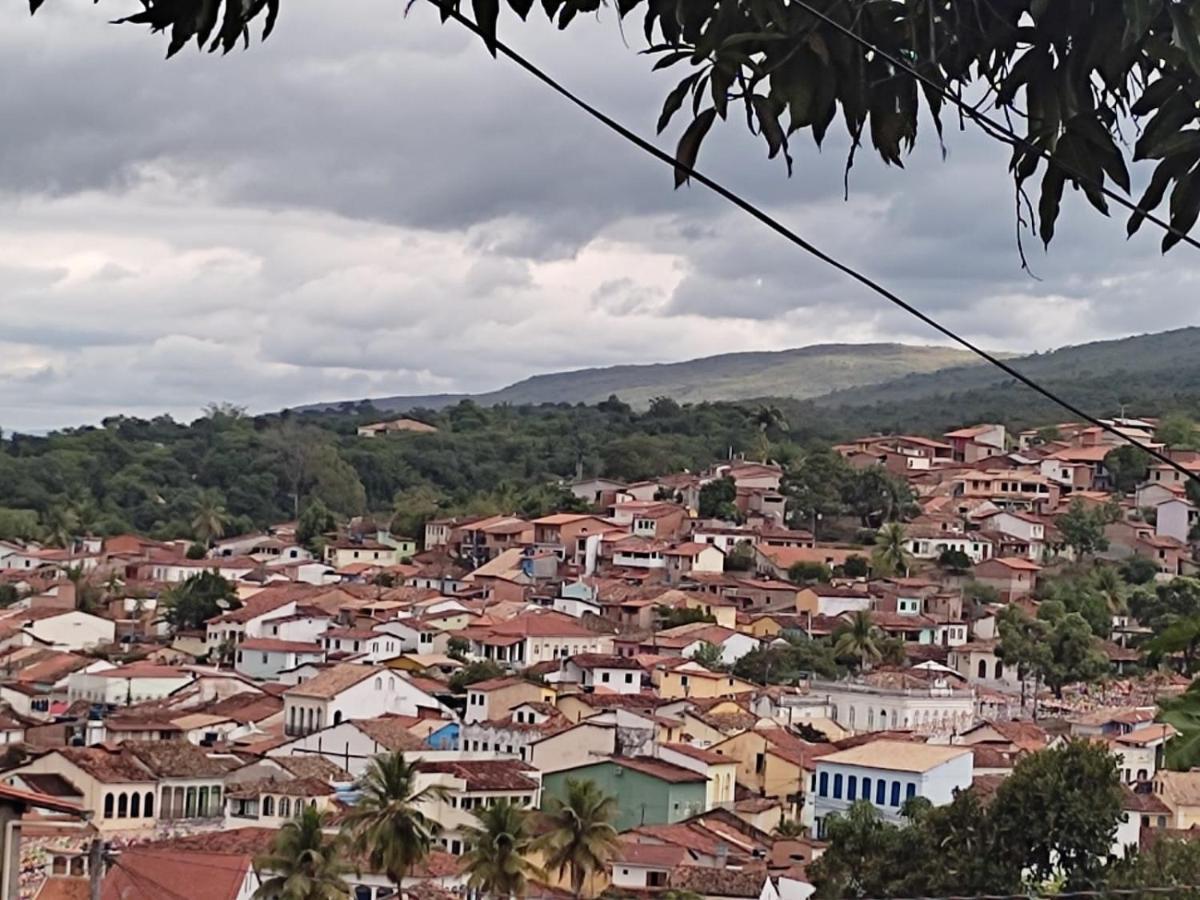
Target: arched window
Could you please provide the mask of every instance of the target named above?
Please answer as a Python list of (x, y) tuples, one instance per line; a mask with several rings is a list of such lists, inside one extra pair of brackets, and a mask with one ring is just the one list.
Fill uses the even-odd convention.
[(288, 818), (291, 814), (290, 798), (286, 797), (281, 797), (279, 801), (279, 813), (280, 817)]
[(864, 776), (862, 780), (862, 798), (868, 802), (872, 799), (871, 795), (872, 785), (872, 781), (870, 777)]
[(833, 780), (833, 799), (841, 799), (843, 794), (843, 774), (835, 774)]
[(342, 712), (339, 710), (335, 710), (333, 717), (333, 725), (337, 725), (341, 723), (342, 719)]
[(114, 815), (114, 797), (112, 793), (107, 793), (104, 797), (104, 802), (103, 811), (104, 818), (111, 819)]
[(212, 816), (219, 816), (223, 814), (221, 790), (220, 786), (213, 786), (211, 790)]
[(197, 814), (196, 802), (197, 796), (195, 787), (187, 787), (185, 795), (185, 818), (194, 818)]
[(852, 802), (857, 799), (857, 776), (853, 775), (849, 775), (847, 779), (847, 800)]
[(150, 791), (147, 791), (144, 796), (143, 812), (146, 817), (154, 817), (154, 793)]
[(878, 779), (876, 782), (876, 789), (875, 804), (878, 806), (884, 806), (886, 798), (887, 782), (883, 779)]
[(263, 816), (274, 816), (275, 803), (272, 796), (268, 795), (263, 797), (262, 804), (262, 812)]
[(117, 818), (128, 818), (128, 798), (126, 793), (122, 792), (118, 797), (117, 802)]
[(848, 713), (849, 719), (849, 727), (853, 728), (855, 724), (855, 707), (851, 706)]
[(130, 816), (133, 818), (141, 818), (141, 795), (135, 791), (131, 796), (130, 805)]
[(892, 807), (899, 808), (900, 804), (901, 789), (901, 785), (899, 781), (892, 781), (891, 786), (890, 799)]
[(1003, 663), (1001, 660), (997, 660), (994, 667), (995, 675), (995, 680), (1000, 680), (1003, 676)]
[(378, 691), (382, 689), (382, 678), (378, 677), (374, 681), (374, 689)]
[(987, 669), (986, 660), (982, 659), (978, 661), (977, 674), (980, 679), (986, 679), (987, 675)]
[(828, 773), (824, 772), (819, 774), (818, 789), (817, 794), (823, 797), (828, 796)]
[(868, 730), (873, 732), (874, 728), (874, 709), (868, 709)]
[(202, 817), (208, 816), (213, 814), (209, 807), (209, 787), (200, 787), (199, 794), (197, 814)]

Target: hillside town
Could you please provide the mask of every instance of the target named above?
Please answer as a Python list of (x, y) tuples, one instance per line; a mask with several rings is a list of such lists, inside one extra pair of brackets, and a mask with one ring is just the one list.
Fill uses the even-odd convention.
[[(848, 893), (847, 832), (864, 816), (896, 830), (937, 826), (939, 808), (1006, 810), (1043, 765), (1110, 765), (1113, 803), (1098, 860), (1126, 863), (1167, 840), (1200, 841), (1200, 709), (1190, 688), (1199, 640), (1200, 451), (1179, 444), (1159, 419), (1123, 417), (1098, 426), (1064, 422), (1014, 434), (1000, 424), (974, 424), (940, 435), (863, 435), (804, 467), (737, 456), (631, 483), (599, 474), (559, 486), (572, 503), (547, 515), (488, 514), (429, 517), (407, 535), (369, 516), (280, 522), (257, 533), (225, 534), (220, 517), (177, 539), (79, 533), (57, 541), (0, 541), (0, 767), (5, 897), (26, 899), (166, 897), (241, 900), (279, 894), (307, 848), (326, 851), (325, 879), (356, 900), (482, 896), (799, 899)], [(360, 427), (362, 441), (406, 440), (431, 428), (407, 418)]]

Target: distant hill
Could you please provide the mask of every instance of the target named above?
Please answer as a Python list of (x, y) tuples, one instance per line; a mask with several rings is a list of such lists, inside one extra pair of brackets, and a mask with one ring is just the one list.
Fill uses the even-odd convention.
[[(474, 395), (450, 394), (372, 398), (370, 402), (383, 411), (403, 411), (416, 408), (439, 409), (469, 397), (481, 405), (599, 402), (614, 394), (636, 408), (645, 408), (654, 397), (667, 396), (681, 402), (746, 400), (768, 396), (807, 399), (846, 389), (885, 382), (915, 373), (927, 373), (950, 367), (971, 369), (975, 358), (964, 351), (944, 347), (895, 344), (827, 344), (780, 351), (732, 353), (675, 363), (594, 368), (534, 376), (496, 391)], [(339, 403), (323, 403), (302, 407), (300, 411), (336, 408)]]

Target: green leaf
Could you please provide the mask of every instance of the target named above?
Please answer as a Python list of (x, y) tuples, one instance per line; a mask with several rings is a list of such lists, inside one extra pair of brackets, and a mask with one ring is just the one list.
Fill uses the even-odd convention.
[(711, 107), (701, 112), (686, 129), (678, 144), (676, 154), (675, 186), (677, 188), (687, 182), (689, 178), (688, 169), (694, 169), (701, 144), (714, 123), (717, 113), (715, 109)]
[(1140, 98), (1131, 105), (1130, 112), (1136, 116), (1146, 115), (1159, 107), (1179, 89), (1179, 81), (1167, 75), (1162, 75), (1149, 85), (1143, 92)]
[(1182, 90), (1171, 96), (1151, 119), (1135, 145), (1133, 159), (1161, 158), (1160, 148), (1163, 143), (1196, 117), (1196, 107)]
[(682, 80), (670, 93), (665, 100), (662, 111), (657, 124), (657, 133), (661, 134), (665, 129), (676, 112), (681, 108), (689, 90), (691, 90), (700, 77), (700, 73), (693, 73)]
[[(1177, 179), (1171, 197), (1170, 205), (1171, 213), (1170, 223), (1173, 228), (1184, 234), (1190, 231), (1200, 214), (1200, 174), (1195, 168)], [(1161, 247), (1164, 253), (1180, 241), (1181, 236), (1169, 232), (1162, 238)]]
[[(1200, 158), (1200, 153), (1194, 157), (1178, 156), (1165, 159), (1156, 167), (1146, 190), (1138, 202), (1138, 208), (1150, 213), (1160, 205), (1171, 182), (1176, 176), (1186, 171)], [(1127, 235), (1132, 236), (1140, 227), (1145, 217), (1142, 213), (1134, 212), (1127, 221)]]
[(1200, 39), (1197, 35), (1196, 28), (1191, 16), (1192, 7), (1190, 3), (1169, 2), (1167, 6), (1173, 26), (1173, 43), (1184, 51), (1188, 62), (1194, 73), (1200, 75)]
[(499, 0), (472, 0), (472, 5), (475, 21), (480, 31), (485, 44), (491, 54), (496, 56), (496, 35), (499, 11)]
[(771, 102), (769, 98), (755, 93), (750, 99), (760, 130), (769, 147), (768, 158), (774, 159), (786, 145), (786, 137), (778, 119), (780, 111)]
[(508, 0), (509, 6), (518, 16), (521, 20), (526, 20), (529, 13), (532, 9), (534, 0)]
[(1043, 177), (1041, 187), (1041, 195), (1039, 201), (1039, 234), (1044, 244), (1048, 246), (1054, 235), (1055, 225), (1060, 209), (1062, 195), (1065, 184), (1065, 176), (1061, 168), (1054, 165), (1049, 165)]

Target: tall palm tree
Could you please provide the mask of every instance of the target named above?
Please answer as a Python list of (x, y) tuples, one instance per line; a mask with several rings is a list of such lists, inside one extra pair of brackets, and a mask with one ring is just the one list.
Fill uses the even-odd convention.
[(860, 668), (865, 669), (882, 658), (882, 632), (874, 625), (870, 612), (863, 610), (855, 612), (848, 622), (835, 636), (834, 655), (840, 659), (853, 658), (859, 661)]
[(550, 798), (544, 817), (551, 829), (536, 842), (536, 848), (546, 850), (546, 867), (557, 871), (560, 877), (569, 870), (572, 890), (576, 897), (582, 897), (585, 882), (596, 872), (604, 869), (618, 847), (618, 833), (613, 825), (618, 809), (616, 798), (603, 793), (592, 780), (567, 779), (565, 797), (555, 795)]
[(215, 540), (223, 536), (229, 518), (221, 494), (217, 491), (209, 489), (201, 492), (196, 504), (191, 524), (192, 529), (197, 539), (207, 547)]
[(463, 835), (470, 849), (463, 855), (463, 870), (467, 875), (469, 888), (500, 898), (524, 898), (531, 878), (545, 878), (545, 873), (525, 857), (533, 848), (533, 837), (530, 830), (530, 816), (528, 810), (503, 798), (493, 805), (473, 811), (479, 825), (463, 828)]
[(43, 532), (46, 543), (70, 551), (74, 549), (76, 532), (78, 527), (78, 520), (73, 509), (60, 505), (49, 508), (43, 521)]
[(359, 782), (360, 797), (345, 819), (344, 827), (355, 850), (365, 856), (374, 869), (387, 875), (399, 891), (408, 872), (428, 855), (440, 826), (422, 811), (421, 804), (445, 798), (446, 789), (436, 784), (418, 789), (418, 764), (408, 762), (401, 751), (374, 757)]
[(907, 534), (902, 524), (894, 522), (885, 525), (876, 536), (876, 546), (872, 556), (872, 561), (878, 574), (902, 575), (907, 577), (913, 561), (907, 549)]
[(304, 807), (301, 813), (282, 827), (275, 839), (271, 851), (255, 860), (255, 868), (267, 876), (253, 896), (253, 900), (348, 900), (351, 890), (344, 877), (353, 870), (347, 859), (345, 841), (339, 836), (329, 837), (323, 832), (328, 816), (312, 807)]

